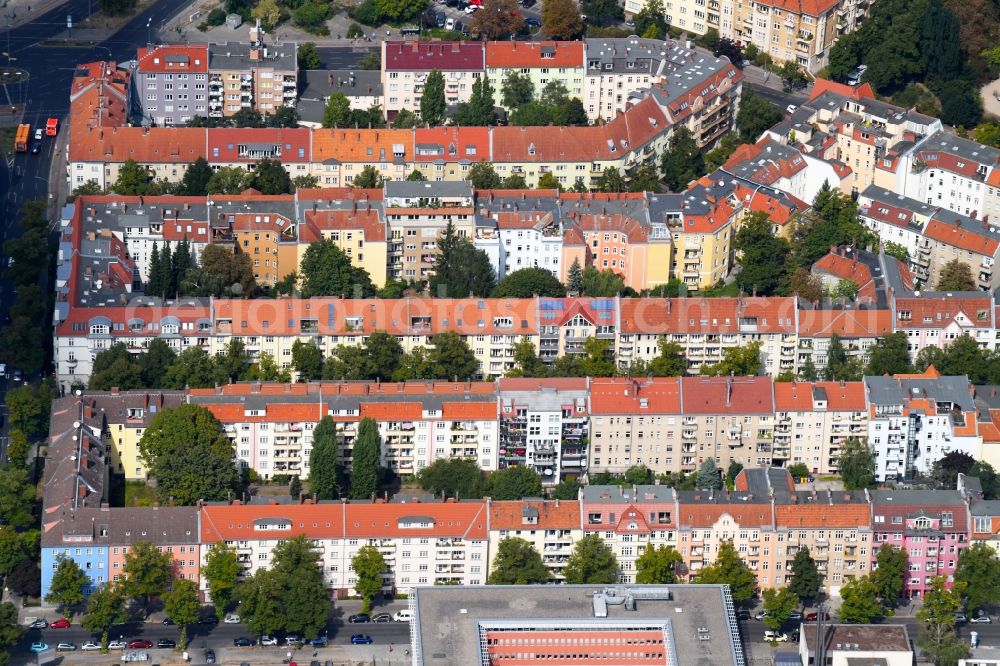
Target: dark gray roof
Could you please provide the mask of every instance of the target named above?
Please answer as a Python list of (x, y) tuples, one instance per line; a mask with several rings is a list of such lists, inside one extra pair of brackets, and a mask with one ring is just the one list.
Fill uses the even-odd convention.
[[(905, 625), (893, 624), (867, 625), (855, 624), (835, 624), (824, 627), (827, 653), (862, 651), (881, 653), (890, 652), (907, 652), (911, 650)], [(807, 652), (812, 653), (816, 646), (817, 631), (802, 631), (802, 637), (805, 641)]]
[(878, 405), (901, 405), (913, 398), (928, 398), (938, 402), (950, 402), (960, 407), (962, 411), (971, 411), (975, 409), (974, 399), (968, 389), (970, 384), (967, 376), (946, 376), (935, 378), (899, 378), (879, 376), (866, 376), (864, 379), (870, 403)]
[[(273, 69), (277, 71), (296, 73), (298, 69), (297, 58), (297, 44), (293, 42), (266, 45), (260, 49), (261, 55), (260, 59), (255, 60), (250, 57), (252, 47), (250, 43), (232, 42), (208, 44), (209, 60), (209, 70), (236, 70)], [(266, 48), (266, 57), (262, 54)]]
[[(918, 152), (933, 151), (945, 152), (967, 160), (991, 167), (995, 166), (1000, 160), (1000, 150), (958, 136), (942, 130), (934, 133), (918, 145)], [(932, 162), (927, 165), (933, 167)]]
[(674, 491), (671, 487), (656, 485), (647, 485), (632, 487), (622, 487), (610, 485), (584, 486), (582, 490), (582, 502), (587, 503), (615, 503), (626, 504), (648, 502), (664, 503), (674, 501)]
[(407, 198), (411, 199), (424, 198), (437, 198), (460, 197), (472, 199), (474, 192), (470, 181), (445, 181), (441, 182), (427, 181), (405, 181), (387, 180), (384, 186), (385, 198)]
[(199, 507), (184, 507), (163, 506), (159, 507), (120, 507), (112, 509), (92, 508), (61, 512), (53, 522), (43, 521), (42, 544), (49, 547), (64, 545), (64, 535), (78, 537), (89, 537), (92, 545), (128, 545), (140, 541), (151, 542), (158, 545), (179, 544), (198, 544), (200, 539), (199, 528)]
[(383, 91), (379, 70), (300, 70), (299, 75), (300, 96), (296, 107), (300, 120), (312, 123), (321, 123), (326, 106), (326, 100), (333, 94), (339, 92), (345, 94), (348, 98), (361, 97), (381, 97)]
[(666, 661), (691, 666), (722, 666), (745, 663), (740, 636), (732, 630), (736, 626), (728, 588), (724, 586), (687, 584), (650, 586), (622, 585), (601, 587), (593, 585), (507, 586), (485, 588), (481, 586), (434, 586), (414, 588), (415, 617), (411, 629), (416, 635), (417, 658), (426, 666), (463, 666), (480, 663), (480, 637), (482, 631), (521, 631), (549, 627), (558, 630), (614, 629), (641, 626), (662, 629), (666, 648), (672, 657)]

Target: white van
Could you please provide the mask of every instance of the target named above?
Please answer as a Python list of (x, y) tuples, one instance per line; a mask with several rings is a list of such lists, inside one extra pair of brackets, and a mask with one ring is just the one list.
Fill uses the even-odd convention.
[(413, 616), (412, 611), (408, 609), (403, 609), (393, 614), (393, 620), (397, 622), (410, 622)]

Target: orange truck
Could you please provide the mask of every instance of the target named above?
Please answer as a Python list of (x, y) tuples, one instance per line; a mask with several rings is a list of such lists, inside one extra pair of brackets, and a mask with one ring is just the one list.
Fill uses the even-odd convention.
[(58, 127), (58, 118), (48, 118), (46, 125), (46, 136), (52, 137), (57, 135)]
[(15, 152), (27, 152), (30, 139), (30, 124), (21, 124), (17, 127), (15, 139)]

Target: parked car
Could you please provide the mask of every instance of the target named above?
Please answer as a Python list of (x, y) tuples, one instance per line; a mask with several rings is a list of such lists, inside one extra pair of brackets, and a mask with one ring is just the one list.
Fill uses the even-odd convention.
[(741, 610), (736, 612), (736, 619), (739, 621), (748, 621), (752, 618), (747, 610)]
[(363, 634), (356, 634), (351, 636), (351, 644), (358, 645), (364, 645), (373, 644), (373, 640), (370, 636)]
[(267, 635), (263, 635), (260, 639), (260, 646), (278, 646), (278, 639), (275, 637)]
[(153, 647), (152, 641), (144, 639), (134, 639), (128, 643), (128, 649), (148, 649)]
[(49, 624), (49, 628), (58, 629), (65, 629), (71, 626), (71, 621), (65, 618), (61, 618)]
[(983, 615), (979, 616), (972, 617), (969, 621), (969, 623), (974, 624), (991, 624), (991, 618), (987, 615)]
[(530, 28), (541, 28), (541, 23), (539, 19), (529, 17), (525, 19), (525, 25)]
[(216, 663), (216, 656), (214, 650), (209, 649), (205, 651), (205, 659), (206, 663), (212, 664)]
[[(803, 619), (807, 622), (816, 622), (819, 616), (816, 611), (805, 613)], [(824, 611), (823, 616), (824, 621), (830, 620), (830, 615)]]
[(956, 613), (954, 618), (956, 624), (964, 624), (968, 622), (968, 618), (964, 614), (960, 613)]
[(803, 618), (803, 613), (796, 611), (792, 611), (789, 615), (787, 619), (791, 621), (801, 621)]
[(532, 7), (536, 4), (536, 0), (521, 0), (521, 6), (525, 8), (530, 8)]
[(58, 651), (77, 651), (77, 645), (72, 642), (61, 642), (57, 644), (56, 649)]
[(170, 617), (166, 617), (162, 620), (162, 624), (170, 626), (175, 624), (172, 619), (168, 618)]
[(764, 640), (767, 642), (786, 642), (788, 638), (787, 634), (775, 631), (767, 630), (764, 634)]
[(223, 622), (227, 624), (236, 624), (240, 623), (240, 615), (233, 613), (225, 615)]
[(371, 622), (376, 623), (387, 623), (392, 621), (392, 616), (387, 613), (381, 613), (376, 615), (371, 618)]
[(41, 642), (33, 642), (30, 647), (30, 651), (35, 653), (39, 653), (44, 651), (49, 648), (48, 644)]
[(157, 643), (157, 647), (161, 649), (170, 649), (176, 647), (176, 642), (170, 639), (164, 639), (159, 639)]
[(791, 104), (789, 104), (786, 108), (786, 113), (790, 114), (794, 113), (797, 109), (797, 105)]
[(352, 615), (348, 618), (348, 622), (352, 624), (361, 623), (366, 623), (370, 622), (370, 615), (363, 613), (362, 613)]
[(297, 635), (287, 635), (285, 639), (285, 644), (289, 646), (294, 645), (302, 645), (304, 641), (302, 637)]
[(31, 153), (36, 154), (40, 153), (42, 146), (42, 142), (38, 140), (33, 140), (31, 143), (31, 147), (30, 149)]
[(766, 610), (763, 610), (758, 612), (754, 615), (754, 619), (758, 621), (760, 621), (769, 614)]
[(253, 647), (253, 642), (249, 639), (245, 637), (238, 637), (233, 640), (233, 647)]
[(468, 5), (470, 6), (465, 7), (464, 12), (469, 15), (473, 15), (472, 14), (479, 9), (479, 7), (475, 5)]
[(41, 141), (44, 137), (44, 129), (40, 127), (35, 129), (34, 135), (34, 139), (37, 140)]
[(438, 12), (436, 15), (436, 24), (438, 28), (444, 28), (446, 21), (446, 15), (442, 12)]
[(79, 648), (83, 651), (92, 651), (99, 650), (102, 648), (99, 644), (92, 641), (89, 641), (85, 643)]
[(210, 615), (212, 616), (207, 616), (199, 618), (198, 624), (205, 625), (215, 625), (219, 623), (218, 617), (214, 615)]
[(450, 31), (455, 29), (455, 19), (451, 17), (447, 17), (445, 23), (445, 29)]
[(48, 627), (48, 621), (43, 618), (33, 621), (29, 626), (29, 628), (36, 629), (42, 629)]
[(126, 649), (127, 645), (126, 641), (120, 640), (114, 640), (109, 642), (108, 646), (109, 650), (122, 650)]
[(319, 637), (313, 638), (308, 641), (308, 644), (314, 647), (326, 647), (328, 643), (328, 636), (321, 636)]
[(408, 622), (412, 620), (413, 616), (412, 612), (408, 609), (403, 609), (393, 614), (393, 620), (397, 622)]

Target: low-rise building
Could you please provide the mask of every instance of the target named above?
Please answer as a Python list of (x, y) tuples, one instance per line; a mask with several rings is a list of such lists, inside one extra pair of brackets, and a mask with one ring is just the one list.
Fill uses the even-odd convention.
[(887, 666), (911, 666), (915, 657), (905, 625), (872, 625), (835, 624), (823, 626), (820, 631), (801, 631), (799, 641), (799, 654), (803, 664), (824, 663), (834, 666), (853, 666), (857, 664), (883, 664)]
[(593, 585), (505, 586), (485, 590), (478, 587), (427, 587), (415, 589), (411, 601), (411, 649), (415, 663), (427, 664), (437, 661), (450, 664), (502, 663), (512, 661), (531, 666), (563, 661), (577, 661), (581, 663), (615, 663), (627, 666), (655, 663), (710, 663), (722, 666), (741, 666), (745, 659), (728, 587), (719, 585), (620, 585), (597, 589)]

